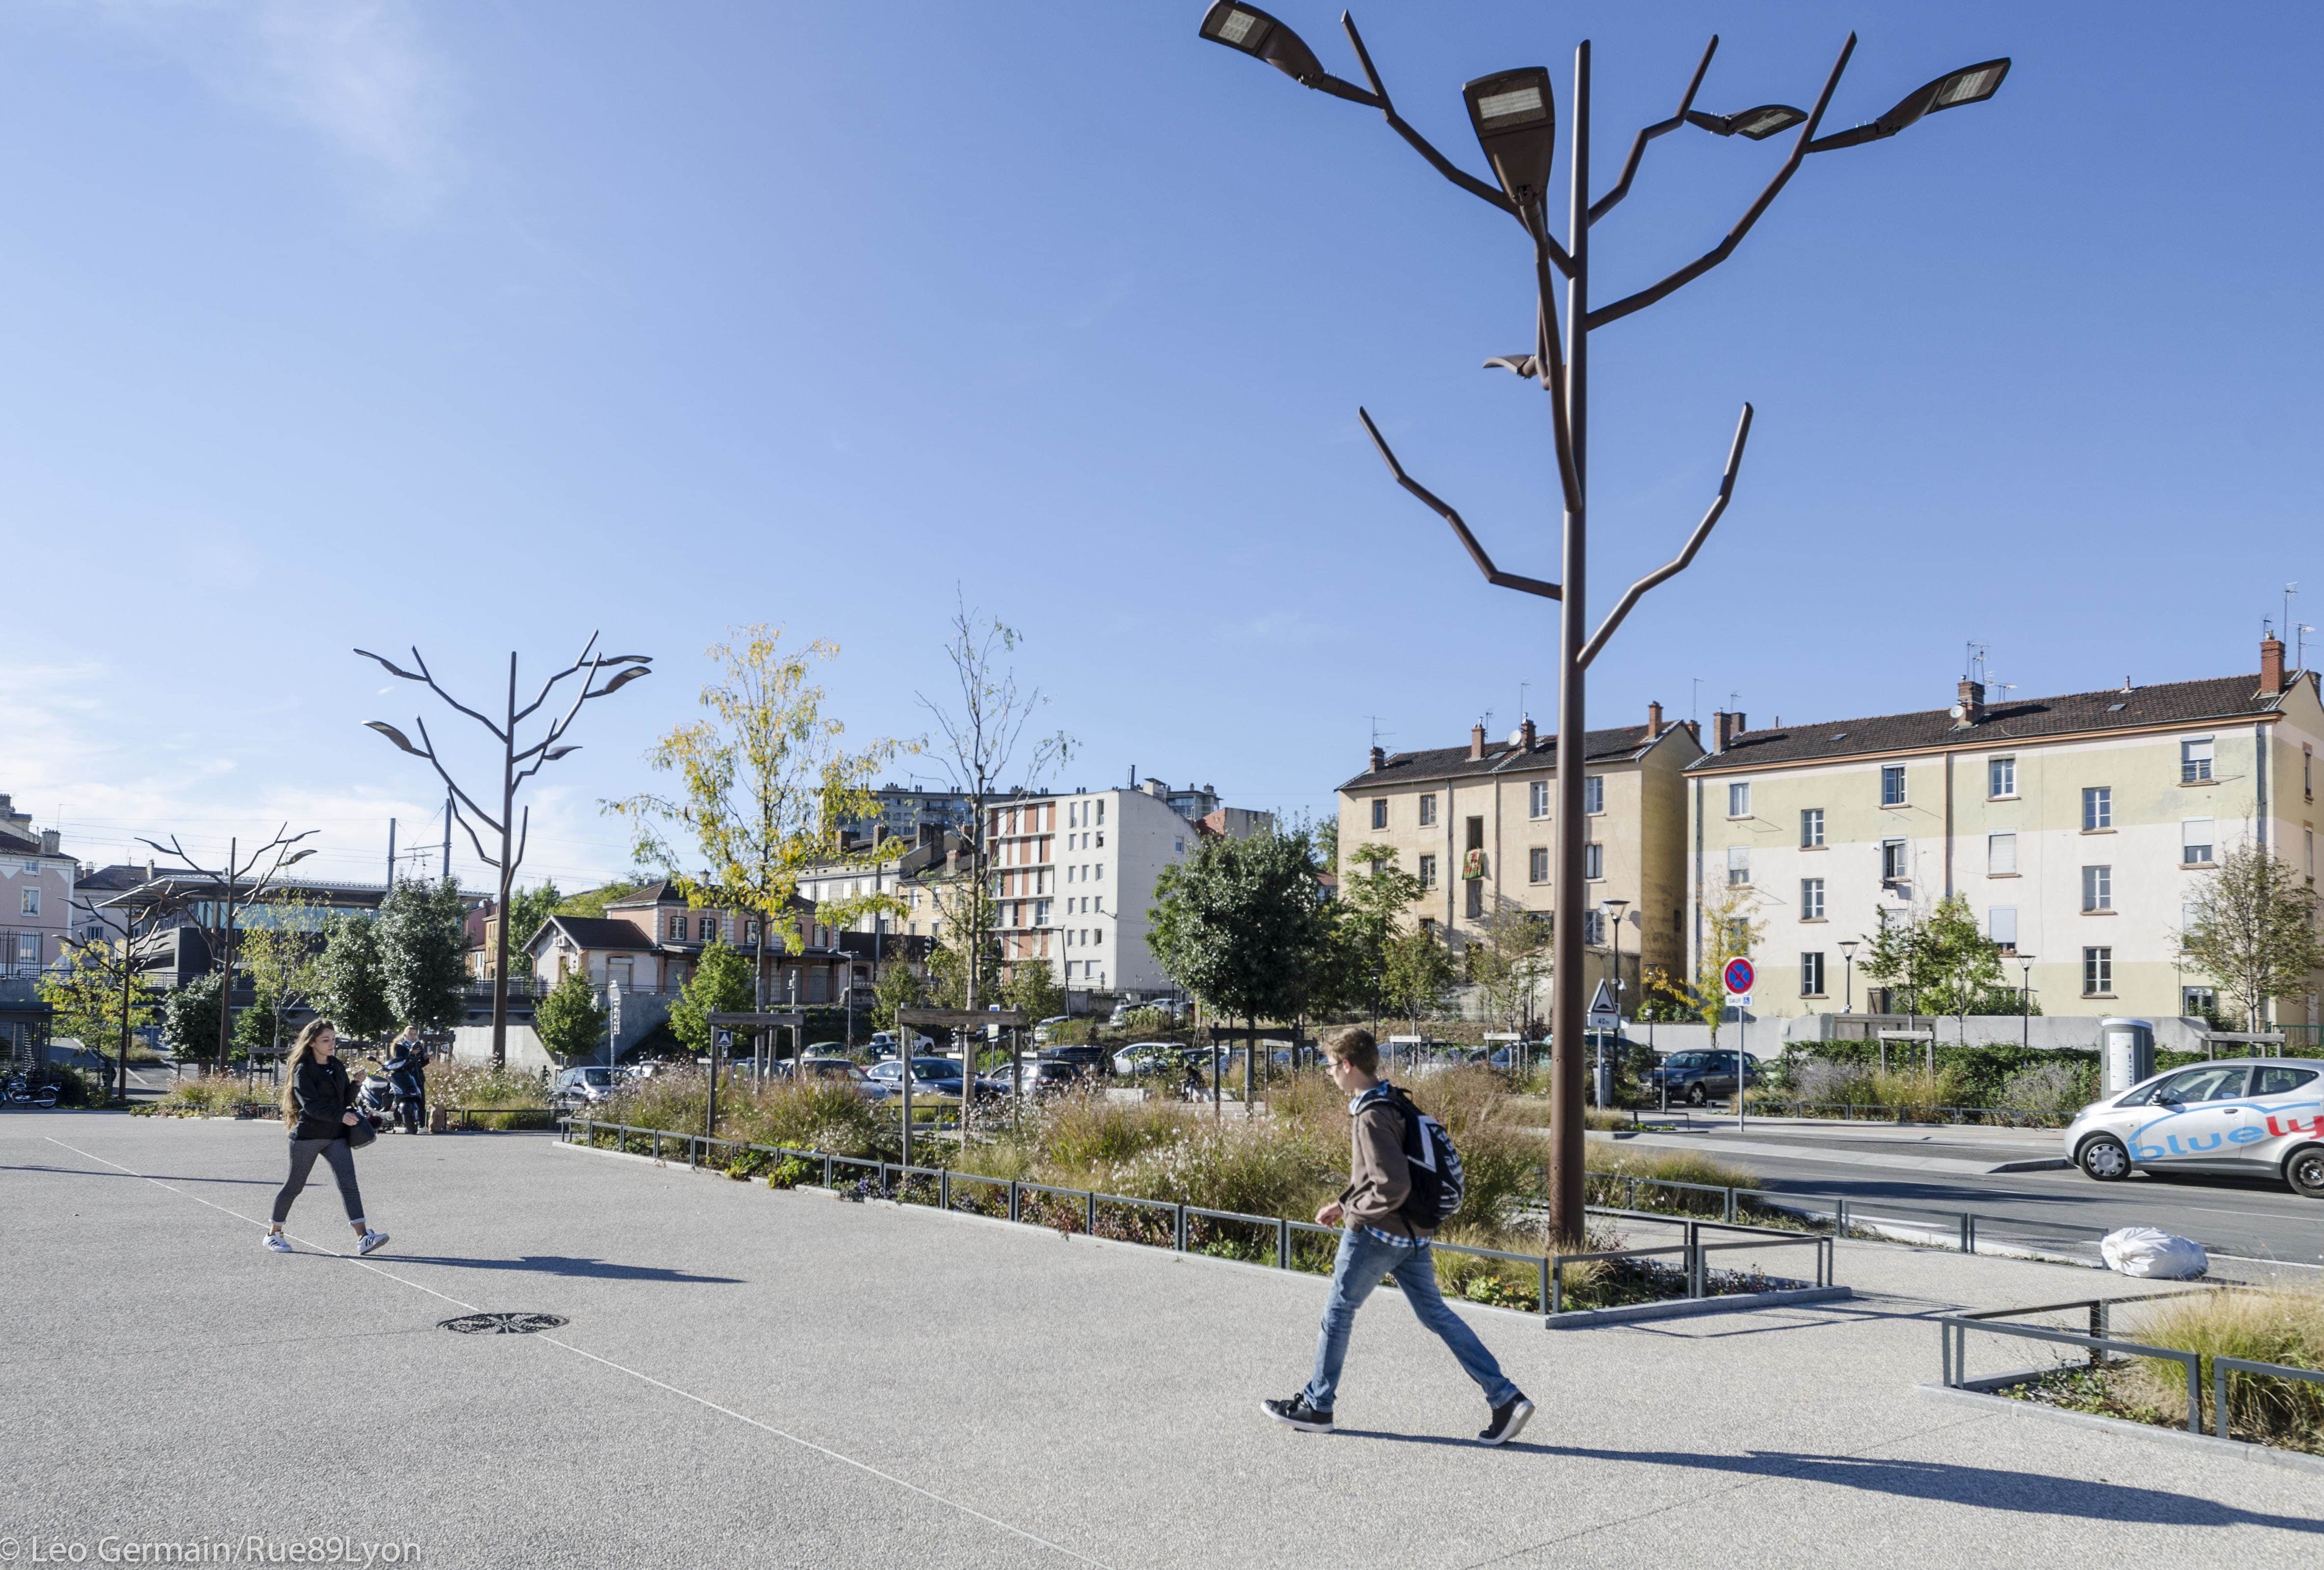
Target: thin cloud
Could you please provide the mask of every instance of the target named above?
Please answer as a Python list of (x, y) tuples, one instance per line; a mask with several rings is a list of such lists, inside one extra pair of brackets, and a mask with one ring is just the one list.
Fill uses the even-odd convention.
[(71, 6), (180, 64), (222, 97), (318, 133), (343, 156), (368, 172), (369, 196), (395, 217), (418, 217), (441, 196), (456, 172), (449, 137), (448, 69), (425, 40), (410, 0), (62, 0)]

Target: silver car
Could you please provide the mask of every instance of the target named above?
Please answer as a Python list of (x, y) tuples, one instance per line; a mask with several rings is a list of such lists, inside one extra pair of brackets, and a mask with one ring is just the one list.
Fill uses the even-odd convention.
[(2117, 1181), (2136, 1169), (2277, 1176), (2303, 1196), (2324, 1198), (2324, 1060), (2267, 1058), (2219, 1061), (2176, 1069), (2083, 1108), (2065, 1131), (2065, 1154), (2082, 1172), (2098, 1181)]

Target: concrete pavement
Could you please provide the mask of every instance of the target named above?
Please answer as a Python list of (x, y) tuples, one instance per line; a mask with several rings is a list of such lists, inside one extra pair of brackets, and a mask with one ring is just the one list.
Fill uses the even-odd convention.
[[(1260, 1420), (1255, 1404), (1305, 1377), (1323, 1285), (1314, 1279), (763, 1188), (568, 1151), (530, 1135), (387, 1139), (358, 1158), (373, 1220), (396, 1236), (389, 1251), (357, 1263), (327, 1182), (300, 1199), (290, 1258), (256, 1246), (284, 1156), (275, 1127), (58, 1113), (0, 1122), (9, 1220), (0, 1230), (0, 1300), (17, 1332), (5, 1401), (13, 1463), (0, 1538), (346, 1537), (420, 1546), (417, 1563), (468, 1565), (1856, 1565), (1904, 1552), (1923, 1565), (2060, 1566), (2118, 1556), (2258, 1565), (2306, 1564), (2324, 1544), (2312, 1477), (1919, 1399), (1913, 1387), (1936, 1376), (1939, 1308), (2045, 1302), (2142, 1285), (2057, 1267), (1847, 1244), (1840, 1267), (1858, 1302), (1549, 1335), (1529, 1318), (1475, 1310), (1471, 1321), (1543, 1409), (1519, 1445), (1490, 1452), (1471, 1444), (1483, 1405), (1444, 1352), (1386, 1294), (1360, 1319), (1335, 1436), (1301, 1436)], [(541, 1336), (454, 1336), (435, 1324), (468, 1309), (549, 1311), (571, 1323)]]

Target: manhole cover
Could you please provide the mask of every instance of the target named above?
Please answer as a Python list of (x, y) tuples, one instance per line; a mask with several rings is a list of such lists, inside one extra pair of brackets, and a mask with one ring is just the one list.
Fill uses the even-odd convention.
[(440, 1328), (464, 1334), (528, 1334), (564, 1326), (568, 1322), (565, 1317), (545, 1313), (493, 1312), (467, 1315), (439, 1322)]

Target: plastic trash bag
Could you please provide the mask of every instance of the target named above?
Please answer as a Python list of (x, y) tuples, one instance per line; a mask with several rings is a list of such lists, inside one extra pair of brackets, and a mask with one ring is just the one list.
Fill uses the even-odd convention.
[(2184, 1279), (2202, 1277), (2208, 1270), (2208, 1254), (2200, 1243), (2150, 1227), (2135, 1226), (2120, 1229), (2107, 1235), (2100, 1243), (2102, 1257), (2109, 1269), (2129, 1277), (2162, 1279)]

